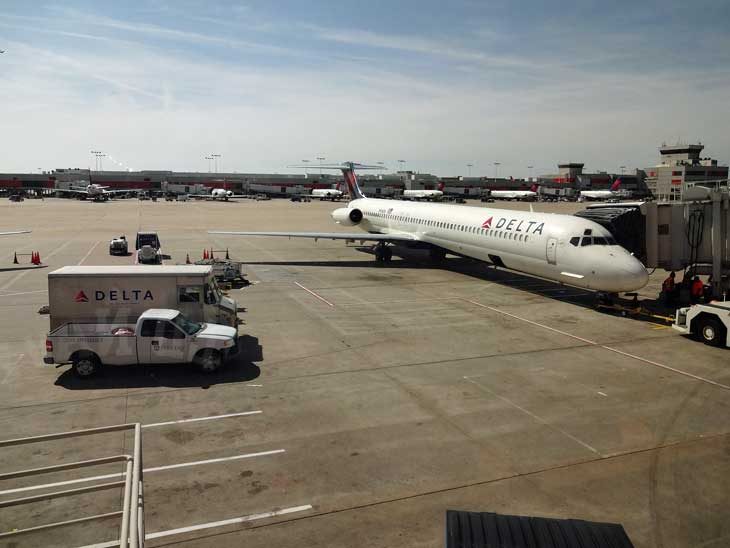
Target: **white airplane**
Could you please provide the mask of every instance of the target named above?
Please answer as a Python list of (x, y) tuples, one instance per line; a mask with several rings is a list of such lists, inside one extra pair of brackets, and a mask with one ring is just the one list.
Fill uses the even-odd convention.
[(376, 242), (375, 255), (377, 261), (389, 261), (392, 256), (391, 243), (430, 248), (432, 259), (442, 260), (447, 252), (488, 262), (494, 265), (556, 281), (568, 285), (609, 293), (627, 292), (642, 288), (648, 282), (648, 273), (641, 262), (618, 244), (607, 229), (593, 221), (570, 215), (527, 212), (446, 204), (409, 202), (367, 198), (361, 192), (354, 170), (369, 166), (347, 163), (340, 166), (352, 198), (347, 207), (335, 209), (330, 216), (342, 226), (356, 226), (364, 232), (242, 232), (212, 231), (208, 233), (250, 236), (272, 236)]
[(33, 231), (27, 230), (19, 230), (17, 231), (0, 232), (0, 236), (6, 236), (10, 235), (23, 234), (30, 233)]
[(443, 196), (444, 183), (440, 182), (437, 190), (423, 189), (408, 190), (404, 190), (403, 195), (404, 198), (415, 200), (425, 200), (432, 201), (441, 199)]
[(495, 199), (517, 200), (526, 201), (535, 200), (537, 197), (536, 185), (533, 185), (532, 189), (528, 191), (520, 190), (490, 190), (490, 196)]
[(219, 200), (228, 201), (228, 199), (234, 197), (234, 192), (219, 188), (212, 189), (210, 197), (214, 200)]
[(621, 180), (619, 177), (608, 190), (593, 190), (589, 191), (585, 190), (579, 192), (579, 201), (592, 200), (606, 200), (614, 198), (623, 198), (628, 197), (628, 193), (620, 190)]
[(123, 189), (107, 190), (111, 187), (99, 185), (95, 183), (91, 183), (84, 186), (77, 186), (71, 185), (69, 189), (57, 188), (53, 189), (57, 192), (64, 192), (87, 196), (97, 201), (105, 201), (117, 194), (124, 193), (137, 192), (129, 189)]
[(331, 200), (333, 201), (341, 199), (343, 196), (343, 192), (339, 188), (339, 183), (336, 188), (324, 189), (313, 189), (310, 195), (313, 198), (318, 198), (322, 201), (327, 200)]

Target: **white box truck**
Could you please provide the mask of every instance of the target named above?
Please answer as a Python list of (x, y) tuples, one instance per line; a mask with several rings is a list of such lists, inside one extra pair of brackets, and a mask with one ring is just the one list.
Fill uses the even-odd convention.
[(153, 308), (165, 308), (178, 310), (192, 321), (215, 323), (238, 327), (237, 303), (232, 299), (223, 295), (216, 282), (211, 266), (185, 265), (164, 265), (158, 266), (127, 265), (123, 266), (66, 266), (48, 274), (50, 329), (54, 330), (62, 325), (70, 322), (83, 323), (105, 322), (134, 323), (144, 311)]

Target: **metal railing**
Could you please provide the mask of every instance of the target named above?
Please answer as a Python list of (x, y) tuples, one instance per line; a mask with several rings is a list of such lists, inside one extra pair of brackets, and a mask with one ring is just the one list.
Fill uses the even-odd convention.
[(121, 431), (134, 431), (133, 454), (122, 454), (1, 474), (0, 481), (27, 477), (74, 469), (79, 469), (118, 462), (126, 462), (125, 471), (119, 474), (121, 480), (104, 483), (98, 483), (90, 486), (51, 492), (45, 494), (0, 501), (0, 509), (54, 499), (119, 488), (124, 488), (122, 508), (116, 511), (3, 532), (0, 530), (0, 541), (27, 534), (88, 522), (121, 518), (119, 541), (115, 541), (115, 545), (126, 548), (143, 548), (145, 536), (144, 517), (141, 423), (130, 423), (111, 426), (0, 441), (0, 448), (30, 444)]

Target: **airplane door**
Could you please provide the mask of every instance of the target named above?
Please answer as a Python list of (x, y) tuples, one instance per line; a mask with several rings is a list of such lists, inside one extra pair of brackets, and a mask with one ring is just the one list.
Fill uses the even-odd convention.
[(548, 239), (546, 246), (546, 258), (548, 263), (555, 265), (556, 263), (557, 243), (557, 239), (552, 237)]

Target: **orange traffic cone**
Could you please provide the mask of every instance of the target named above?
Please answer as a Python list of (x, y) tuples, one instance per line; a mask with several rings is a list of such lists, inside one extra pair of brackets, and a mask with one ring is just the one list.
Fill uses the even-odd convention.
[(225, 259), (228, 260), (230, 260), (228, 248), (227, 247), (226, 252)]
[(210, 259), (214, 259), (213, 252), (213, 248), (211, 248), (210, 251), (209, 257)]
[(204, 249), (202, 256), (203, 260), (207, 259), (207, 249)]
[(13, 264), (19, 264), (17, 256), (17, 252), (14, 252), (14, 257)]
[(36, 251), (35, 258), (36, 256), (36, 265), (40, 265), (41, 264), (41, 260), (39, 251)]
[(36, 264), (36, 259), (35, 252), (31, 252), (31, 264)]
[(191, 264), (190, 257), (189, 258), (189, 254), (190, 253), (186, 254), (186, 264)]

